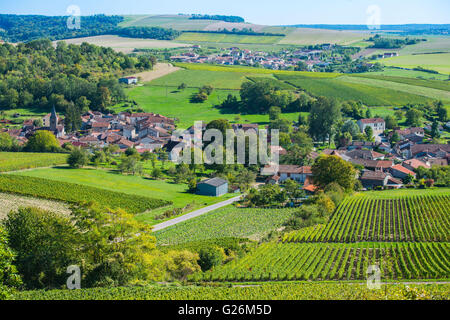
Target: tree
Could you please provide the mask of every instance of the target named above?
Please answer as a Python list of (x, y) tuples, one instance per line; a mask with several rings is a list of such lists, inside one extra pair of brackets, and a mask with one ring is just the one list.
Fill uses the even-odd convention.
[(25, 147), (26, 150), (30, 152), (57, 152), (60, 148), (59, 144), (54, 134), (49, 131), (45, 130), (40, 130), (42, 131), (38, 131), (30, 138)]
[(445, 106), (441, 105), (440, 104), (437, 108), (437, 113), (439, 120), (440, 121), (444, 122), (448, 120), (448, 115), (447, 108)]
[(210, 85), (207, 85), (203, 86), (200, 90), (200, 92), (204, 92), (205, 93), (209, 96), (211, 95), (214, 90), (214, 88)]
[(162, 170), (159, 168), (154, 168), (151, 173), (152, 178), (155, 178), (153, 179), (158, 180), (160, 177), (161, 179), (162, 174)]
[(67, 162), (71, 168), (80, 168), (88, 164), (89, 162), (89, 158), (86, 150), (83, 149), (79, 147), (73, 149), (68, 157)]
[(406, 185), (410, 184), (414, 181), (414, 177), (410, 174), (407, 175), (407, 176), (403, 178), (402, 182)]
[(216, 266), (221, 265), (224, 259), (225, 253), (224, 255), (223, 249), (208, 247), (210, 248), (202, 248), (199, 252), (199, 258), (198, 263), (200, 266), (203, 272), (205, 272), (211, 269)]
[(71, 132), (75, 132), (80, 130), (81, 129), (82, 121), (80, 109), (75, 105), (72, 103), (69, 105), (66, 110), (64, 122), (65, 128), (66, 131), (70, 133)]
[(374, 134), (373, 132), (373, 128), (370, 126), (366, 126), (364, 130), (364, 131), (366, 138), (368, 141), (372, 141), (373, 139)]
[(269, 118), (271, 121), (278, 120), (280, 118), (281, 112), (281, 108), (277, 107), (271, 107), (269, 111)]
[(130, 156), (123, 159), (118, 168), (121, 173), (128, 173), (134, 175), (142, 175), (143, 171), (143, 167), (142, 165), (137, 158), (138, 157)]
[(422, 112), (419, 110), (414, 108), (410, 108), (406, 113), (406, 122), (409, 126), (418, 127), (421, 125)]
[(10, 151), (15, 143), (15, 142), (11, 136), (7, 133), (6, 132), (2, 132), (1, 134), (0, 132), (0, 150), (3, 151)]
[(328, 185), (334, 182), (340, 185), (344, 190), (349, 191), (353, 189), (355, 184), (356, 176), (356, 171), (351, 163), (349, 163), (339, 157), (335, 156), (321, 156), (312, 167), (313, 178), (314, 184), (323, 189)]
[(403, 118), (403, 111), (399, 110), (396, 110), (394, 113), (394, 115), (398, 121), (401, 121)]
[(309, 118), (309, 133), (316, 141), (320, 141), (325, 142), (326, 139), (328, 139), (330, 143), (336, 125), (341, 117), (341, 113), (340, 108), (336, 101), (329, 99), (325, 97), (320, 97), (312, 103), (311, 108), (311, 112)]
[(6, 229), (9, 236), (8, 242), (10, 247), (16, 252), (17, 256), (15, 260), (18, 269), (23, 279), (25, 286), (29, 289), (34, 289), (57, 288), (64, 284), (67, 277), (66, 271), (67, 267), (78, 262), (78, 254), (77, 250), (78, 246), (77, 231), (70, 219), (61, 215), (35, 208), (21, 208), (16, 211), (11, 211), (4, 223)]
[(400, 137), (398, 133), (396, 132), (395, 131), (391, 137), (390, 142), (393, 145), (400, 141)]
[(165, 258), (165, 266), (168, 272), (172, 279), (185, 280), (189, 275), (202, 270), (198, 264), (199, 256), (197, 253), (193, 253), (187, 250), (183, 250), (181, 251), (169, 251)]
[(76, 206), (72, 208), (73, 222), (78, 231), (79, 246), (77, 252), (83, 267), (82, 273), (84, 276), (81, 282), (87, 287), (101, 287), (122, 286), (141, 281), (159, 281), (163, 279), (165, 270), (160, 266), (164, 265), (157, 259), (159, 254), (156, 250), (156, 239), (151, 234), (151, 227), (135, 220), (134, 216), (121, 210), (107, 210), (94, 204), (83, 206)]
[(13, 264), (15, 259), (15, 255), (11, 249), (8, 245), (8, 238), (7, 234), (1, 224), (0, 227), (0, 300), (6, 299), (9, 290), (11, 290), (7, 288), (15, 288), (19, 287), (23, 283), (18, 273), (16, 266)]
[(190, 101), (192, 103), (203, 103), (208, 100), (208, 96), (206, 92), (202, 91), (197, 92), (199, 93), (195, 93), (191, 96)]
[(232, 127), (228, 120), (226, 119), (219, 119), (209, 122), (206, 126), (206, 130), (209, 130), (214, 129), (218, 130), (222, 133), (223, 139), (223, 143), (227, 142), (226, 141), (226, 131), (232, 128)]
[(289, 133), (291, 130), (292, 125), (290, 121), (286, 119), (276, 119), (278, 120), (274, 120), (269, 123), (269, 130), (279, 130), (280, 132)]
[(432, 125), (431, 132), (431, 136), (434, 140), (435, 138), (439, 139), (441, 135), (439, 129), (439, 125), (437, 121), (434, 121)]
[(391, 115), (389, 115), (385, 117), (386, 128), (391, 130), (397, 127), (398, 127), (398, 122), (396, 118)]

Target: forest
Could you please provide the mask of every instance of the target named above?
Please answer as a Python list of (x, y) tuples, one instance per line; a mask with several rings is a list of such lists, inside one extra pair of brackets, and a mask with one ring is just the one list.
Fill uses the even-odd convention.
[(116, 30), (118, 25), (124, 18), (120, 16), (108, 16), (104, 15), (80, 16), (80, 29), (72, 29), (67, 28), (68, 16), (51, 16), (29, 15), (22, 15), (0, 14), (0, 38), (9, 42), (26, 42), (43, 38), (47, 38), (51, 40), (56, 40), (109, 34)]
[(116, 34), (122, 36), (134, 38), (143, 38), (163, 40), (172, 40), (176, 38), (181, 35), (181, 32), (173, 29), (169, 29), (157, 27), (128, 27), (126, 28), (121, 28), (117, 29)]
[(100, 47), (86, 43), (79, 45), (69, 45), (64, 42), (58, 42), (55, 49), (50, 40), (44, 39), (19, 44), (15, 46), (8, 44), (0, 45), (0, 109), (8, 109), (32, 107), (38, 109), (47, 110), (53, 106), (60, 112), (65, 112), (71, 105), (76, 107), (81, 111), (90, 110), (104, 110), (109, 106), (124, 99), (125, 95), (123, 88), (118, 82), (118, 77), (140, 71), (151, 69), (156, 62), (154, 58), (147, 56), (137, 58), (114, 52), (111, 48)]
[(194, 14), (189, 18), (192, 20), (217, 20), (226, 22), (237, 23), (244, 23), (245, 19), (241, 17), (237, 16), (216, 15), (206, 15), (198, 14)]

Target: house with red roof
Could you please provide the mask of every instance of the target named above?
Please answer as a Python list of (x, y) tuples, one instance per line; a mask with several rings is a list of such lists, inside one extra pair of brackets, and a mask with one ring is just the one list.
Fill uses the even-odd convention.
[(400, 164), (399, 164), (390, 168), (390, 171), (393, 177), (401, 179), (403, 179), (410, 175), (414, 177), (415, 179), (416, 175), (413, 171), (412, 171), (406, 168)]

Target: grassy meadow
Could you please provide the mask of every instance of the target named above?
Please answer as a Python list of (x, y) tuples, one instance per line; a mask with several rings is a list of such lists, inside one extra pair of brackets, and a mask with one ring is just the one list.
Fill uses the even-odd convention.
[[(173, 117), (179, 119), (177, 126), (181, 129), (186, 129), (193, 125), (195, 121), (203, 121), (208, 122), (218, 119), (227, 119), (234, 123), (238, 122), (257, 123), (262, 126), (269, 123), (269, 115), (241, 115), (234, 113), (229, 113), (216, 107), (219, 104), (230, 94), (239, 96), (238, 90), (214, 90), (207, 102), (201, 103), (191, 103), (189, 100), (192, 94), (196, 93), (198, 89), (192, 88), (188, 88), (183, 91), (178, 91), (176, 87), (153, 86), (151, 83), (144, 86), (133, 88), (127, 91), (129, 98), (137, 102), (141, 108), (148, 112), (159, 113), (169, 117)], [(282, 115), (282, 117), (293, 121), (298, 119), (299, 113), (288, 113)], [(114, 109), (117, 111), (127, 110), (120, 104)], [(165, 81), (161, 77), (158, 82)]]
[(159, 199), (173, 202), (173, 205), (167, 206), (137, 215), (138, 220), (152, 224), (158, 223), (163, 221), (156, 221), (152, 218), (172, 208), (182, 208), (189, 204), (192, 206), (190, 211), (225, 200), (236, 195), (233, 194), (227, 195), (223, 197), (211, 197), (196, 195), (187, 192), (188, 186), (184, 184), (175, 184), (170, 181), (164, 180), (154, 180), (138, 176), (132, 176), (122, 175), (110, 170), (84, 168), (86, 169), (53, 168), (39, 169), (20, 173), (21, 176), (43, 178), (55, 181), (74, 183), (85, 186), (94, 187), (102, 190), (106, 190), (144, 197)]

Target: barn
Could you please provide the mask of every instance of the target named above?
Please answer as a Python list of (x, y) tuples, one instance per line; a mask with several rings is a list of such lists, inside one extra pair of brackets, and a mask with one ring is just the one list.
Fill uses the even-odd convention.
[(218, 197), (224, 195), (228, 193), (228, 183), (226, 180), (219, 178), (214, 178), (206, 180), (205, 180), (197, 184), (197, 194), (199, 195), (212, 196)]

